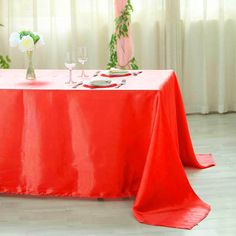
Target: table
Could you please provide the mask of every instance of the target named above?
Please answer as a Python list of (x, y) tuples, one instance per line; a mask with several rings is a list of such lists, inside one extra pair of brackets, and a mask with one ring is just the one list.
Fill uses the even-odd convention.
[[(65, 196), (99, 198), (108, 198), (135, 197), (133, 208), (133, 214), (139, 222), (148, 224), (190, 229), (206, 217), (210, 210), (210, 206), (201, 200), (195, 193), (190, 185), (182, 165), (198, 168), (204, 168), (215, 165), (210, 154), (195, 155), (190, 137), (180, 90), (175, 73), (171, 70), (159, 71), (144, 71), (140, 76), (127, 78), (127, 84), (120, 88), (90, 89), (82, 87), (74, 89), (64, 83), (67, 76), (67, 71), (61, 70), (37, 70), (38, 81), (30, 82), (24, 80), (25, 70), (0, 70), (0, 193), (23, 194), (42, 196)], [(79, 70), (73, 74), (77, 77)], [(87, 72), (92, 75), (93, 71)]]

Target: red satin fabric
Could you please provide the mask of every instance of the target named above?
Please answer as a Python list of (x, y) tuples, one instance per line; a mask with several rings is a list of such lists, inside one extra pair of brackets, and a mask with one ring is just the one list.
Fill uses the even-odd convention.
[(206, 217), (211, 207), (203, 202), (193, 191), (187, 179), (183, 165), (199, 168), (204, 168), (214, 165), (211, 155), (203, 155), (195, 156), (190, 138), (180, 91), (178, 85), (175, 74), (172, 73), (160, 90), (72, 90), (10, 90), (4, 89), (0, 90), (0, 193), (6, 193), (40, 195), (67, 196), (74, 196), (94, 198), (112, 198), (136, 196), (133, 212), (138, 221), (149, 224), (190, 229)]

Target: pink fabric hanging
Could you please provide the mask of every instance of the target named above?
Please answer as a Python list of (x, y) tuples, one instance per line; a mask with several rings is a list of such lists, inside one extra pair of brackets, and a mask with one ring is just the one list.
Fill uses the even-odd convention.
[[(130, 34), (130, 26), (128, 35), (130, 36), (124, 38), (118, 39), (117, 40), (117, 47), (118, 61), (119, 67), (127, 67), (127, 65), (129, 61), (132, 57), (132, 42)], [(127, 0), (115, 0), (115, 17), (118, 17), (120, 14), (122, 10), (124, 10), (125, 7), (127, 3)]]

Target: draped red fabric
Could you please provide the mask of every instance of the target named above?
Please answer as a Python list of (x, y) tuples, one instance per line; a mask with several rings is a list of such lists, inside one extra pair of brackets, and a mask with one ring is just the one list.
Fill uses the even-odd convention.
[(187, 179), (183, 165), (199, 168), (203, 168), (215, 165), (211, 155), (195, 155), (193, 149), (189, 133), (181, 95), (174, 72), (168, 71), (146, 71), (140, 77), (127, 79), (127, 85), (118, 90), (113, 88), (91, 90), (83, 87), (77, 90), (63, 88), (65, 76), (61, 70), (56, 73), (62, 74), (63, 82), (59, 79), (54, 79), (48, 75), (44, 82), (43, 78), (50, 72), (46, 71), (35, 84), (21, 83), (17, 76), (9, 73), (9, 78), (4, 78), (4, 74), (0, 76), (0, 193), (6, 193), (19, 194), (86, 197), (93, 198), (115, 198), (136, 196), (133, 208), (133, 212), (138, 221), (148, 224), (190, 229), (206, 217), (210, 210), (210, 206), (203, 202), (194, 192)]
[(210, 210), (210, 206), (202, 201), (193, 191), (186, 177), (183, 167), (185, 165), (197, 168), (203, 168), (215, 165), (211, 155), (195, 155), (193, 149), (189, 133), (183, 104), (181, 95), (175, 74), (172, 74), (168, 82), (164, 84), (160, 92), (156, 95), (157, 97), (155, 106), (156, 110), (156, 115), (153, 126), (153, 131), (144, 170), (139, 188), (133, 210), (135, 217), (141, 222), (154, 225), (160, 225), (173, 227), (190, 229), (197, 224), (207, 216)]

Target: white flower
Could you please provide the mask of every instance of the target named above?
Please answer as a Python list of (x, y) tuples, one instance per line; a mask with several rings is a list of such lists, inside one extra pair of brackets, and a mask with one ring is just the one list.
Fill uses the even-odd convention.
[(36, 32), (34, 32), (34, 35), (40, 36), (38, 37), (40, 38), (36, 44), (37, 48), (38, 47), (45, 45), (45, 43), (44, 39), (42, 35)]
[(34, 49), (34, 42), (32, 38), (28, 35), (27, 36), (23, 36), (21, 40), (19, 45), (19, 49), (23, 52), (29, 51), (33, 51)]
[(42, 35), (40, 35), (40, 38), (38, 42), (40, 46), (46, 45), (45, 44), (45, 43), (44, 39)]
[(21, 40), (20, 39), (20, 34), (17, 32), (13, 32), (12, 34), (11, 32), (10, 39), (9, 38), (10, 45), (11, 47), (15, 47), (18, 46)]
[[(14, 47), (19, 46), (19, 49), (23, 52), (32, 51), (35, 49), (35, 45), (38, 47), (44, 45), (45, 45), (45, 43), (42, 35), (38, 34), (37, 32), (33, 33), (30, 31), (22, 31), (20, 32), (13, 32), (10, 36), (9, 41), (11, 46)], [(21, 36), (24, 35), (23, 37)], [(36, 40), (36, 44), (35, 42)]]

